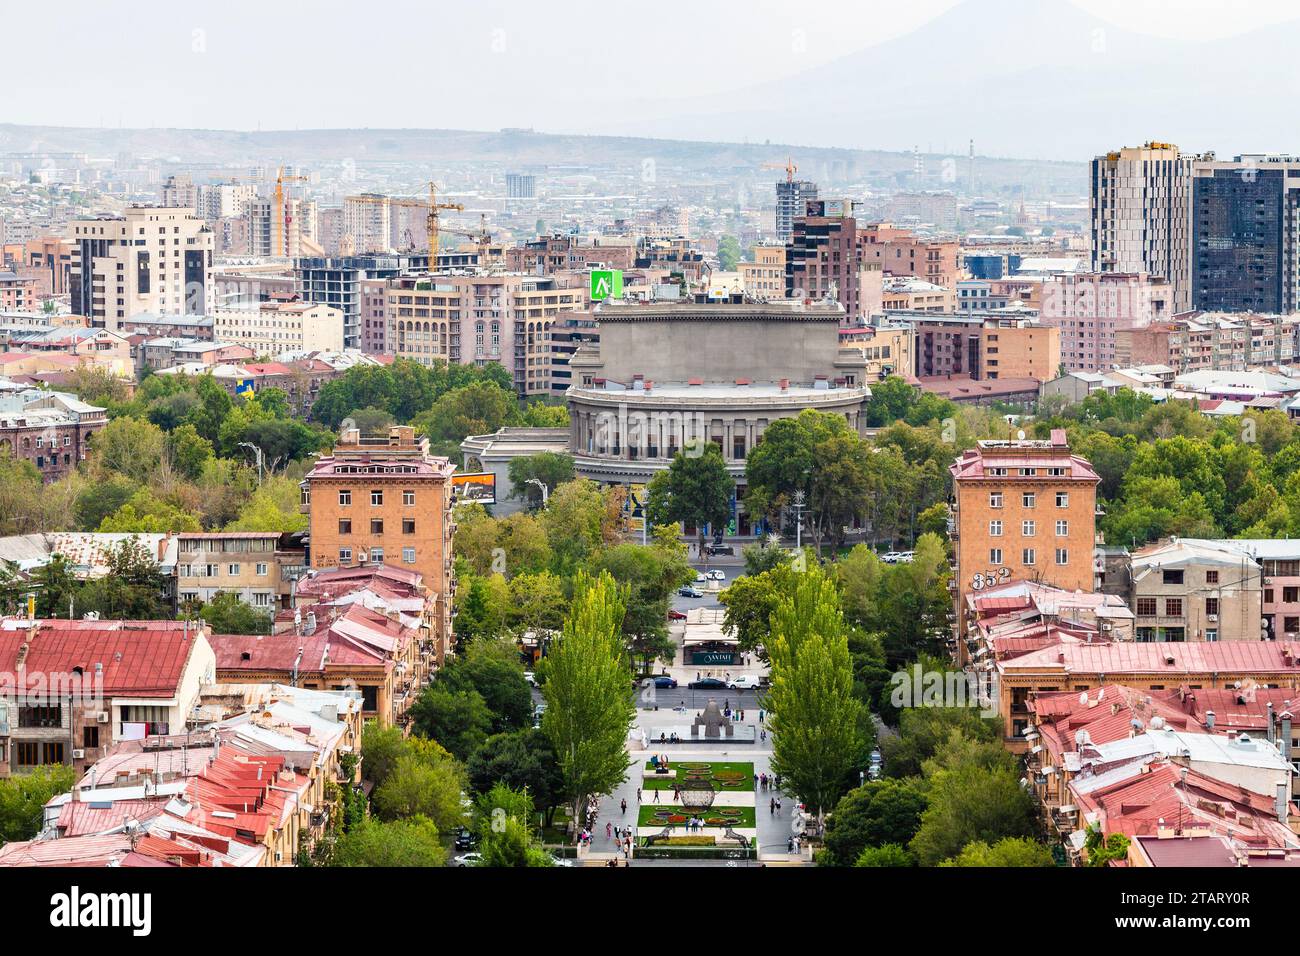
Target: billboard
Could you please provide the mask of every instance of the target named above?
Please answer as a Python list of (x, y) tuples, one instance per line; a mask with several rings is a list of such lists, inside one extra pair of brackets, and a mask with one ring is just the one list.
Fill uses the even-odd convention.
[(630, 484), (628, 488), (628, 492), (624, 505), (624, 510), (626, 521), (626, 531), (641, 532), (645, 530), (647, 493), (647, 486), (643, 484)]
[(460, 473), (452, 475), (452, 483), (453, 503), (475, 502), (486, 505), (495, 504), (495, 475), (491, 473)]
[(608, 298), (621, 299), (623, 295), (623, 278), (621, 270), (592, 270), (591, 277), (590, 297), (592, 301), (600, 301)]

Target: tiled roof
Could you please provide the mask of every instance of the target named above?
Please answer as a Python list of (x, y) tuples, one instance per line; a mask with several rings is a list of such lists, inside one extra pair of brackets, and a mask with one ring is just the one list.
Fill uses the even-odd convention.
[[(152, 621), (140, 622), (38, 620), (34, 632), (26, 628), (0, 630), (0, 679), (8, 682), (11, 687), (37, 691), (48, 688), (49, 675), (68, 675), (80, 668), (87, 681), (95, 681), (107, 695), (170, 698), (176, 694), (195, 641), (194, 630), (183, 622)], [(17, 665), (24, 644), (26, 649), (21, 683)], [(99, 677), (97, 667), (103, 667)]]
[(1300, 647), (1286, 642), (1238, 641), (1213, 642), (1128, 642), (1105, 644), (1063, 644), (1030, 653), (1000, 666), (1013, 671), (1033, 670), (1116, 675), (1124, 673), (1161, 673), (1172, 677), (1212, 673), (1275, 673), (1300, 676)]

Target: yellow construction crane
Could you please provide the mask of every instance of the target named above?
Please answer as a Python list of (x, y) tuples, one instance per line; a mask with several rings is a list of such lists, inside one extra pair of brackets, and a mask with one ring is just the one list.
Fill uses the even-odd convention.
[(460, 211), (464, 211), (464, 205), (457, 203), (438, 203), (436, 193), (437, 188), (435, 182), (429, 182), (429, 211), (427, 220), (429, 239), (429, 271), (434, 272), (437, 268), (437, 259), (439, 244), (439, 211), (443, 209)]
[(784, 169), (786, 172), (786, 180), (788, 184), (794, 181), (794, 175), (798, 169), (792, 158), (788, 158), (784, 164), (778, 163), (764, 163), (761, 168), (766, 169)]
[[(289, 220), (286, 214), (284, 187), (285, 182), (306, 182), (310, 180), (307, 176), (293, 175), (285, 176), (284, 167), (279, 166), (275, 180), (274, 205), (274, 224), (271, 255), (288, 256), (286, 226)], [(266, 177), (231, 177), (230, 183), (267, 183), (273, 181)]]

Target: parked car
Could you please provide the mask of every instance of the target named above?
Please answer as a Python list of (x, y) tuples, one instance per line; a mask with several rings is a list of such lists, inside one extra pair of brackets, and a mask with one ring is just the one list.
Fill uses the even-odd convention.
[(551, 854), (551, 861), (553, 866), (562, 867), (573, 867), (576, 865), (575, 861), (571, 858), (562, 857), (557, 854)]
[(693, 681), (687, 685), (689, 689), (725, 689), (727, 685), (721, 679), (709, 677)]
[(704, 597), (704, 593), (700, 590), (690, 585), (686, 585), (678, 589), (677, 593), (681, 596), (691, 598), (700, 598)]
[(881, 562), (889, 564), (896, 564), (899, 560), (902, 552), (894, 551), (889, 551), (881, 555)]
[(667, 615), (669, 621), (682, 621), (686, 620), (687, 616), (685, 613), (673, 609), (669, 609)]
[(898, 552), (897, 563), (909, 563), (915, 560), (915, 551), (909, 550), (910, 551)]
[(695, 576), (695, 583), (699, 584), (703, 584), (708, 582), (709, 578), (704, 572), (697, 572)]
[(740, 675), (731, 679), (726, 686), (731, 689), (741, 690), (750, 689), (758, 689), (761, 685), (761, 678), (756, 675)]
[(527, 683), (532, 686), (535, 687), (539, 686), (534, 672), (530, 671), (524, 671), (524, 677)]
[(478, 843), (478, 838), (473, 832), (466, 828), (462, 827), (457, 834), (454, 845), (457, 850), (465, 851), (472, 850)]
[(481, 861), (482, 857), (480, 853), (476, 852), (471, 852), (458, 855), (454, 858), (454, 862), (457, 867), (462, 867), (477, 866)]
[(677, 680), (666, 674), (649, 676), (643, 680), (643, 686), (653, 682), (653, 686), (660, 689), (672, 689), (678, 686)]
[(705, 548), (705, 552), (710, 555), (735, 555), (734, 547), (730, 545), (712, 545)]
[(726, 576), (725, 572), (719, 569), (713, 569), (707, 572), (707, 577), (709, 580), (720, 581), (726, 581)]

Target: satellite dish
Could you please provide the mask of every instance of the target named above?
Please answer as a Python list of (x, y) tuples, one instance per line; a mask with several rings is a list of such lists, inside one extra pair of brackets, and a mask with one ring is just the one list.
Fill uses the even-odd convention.
[(1025, 438), (1025, 434), (1024, 430), (1017, 430), (1017, 439), (1023, 441)]
[(1086, 705), (1088, 701), (1087, 691), (1085, 691), (1080, 694), (1079, 701), (1079, 705)]

